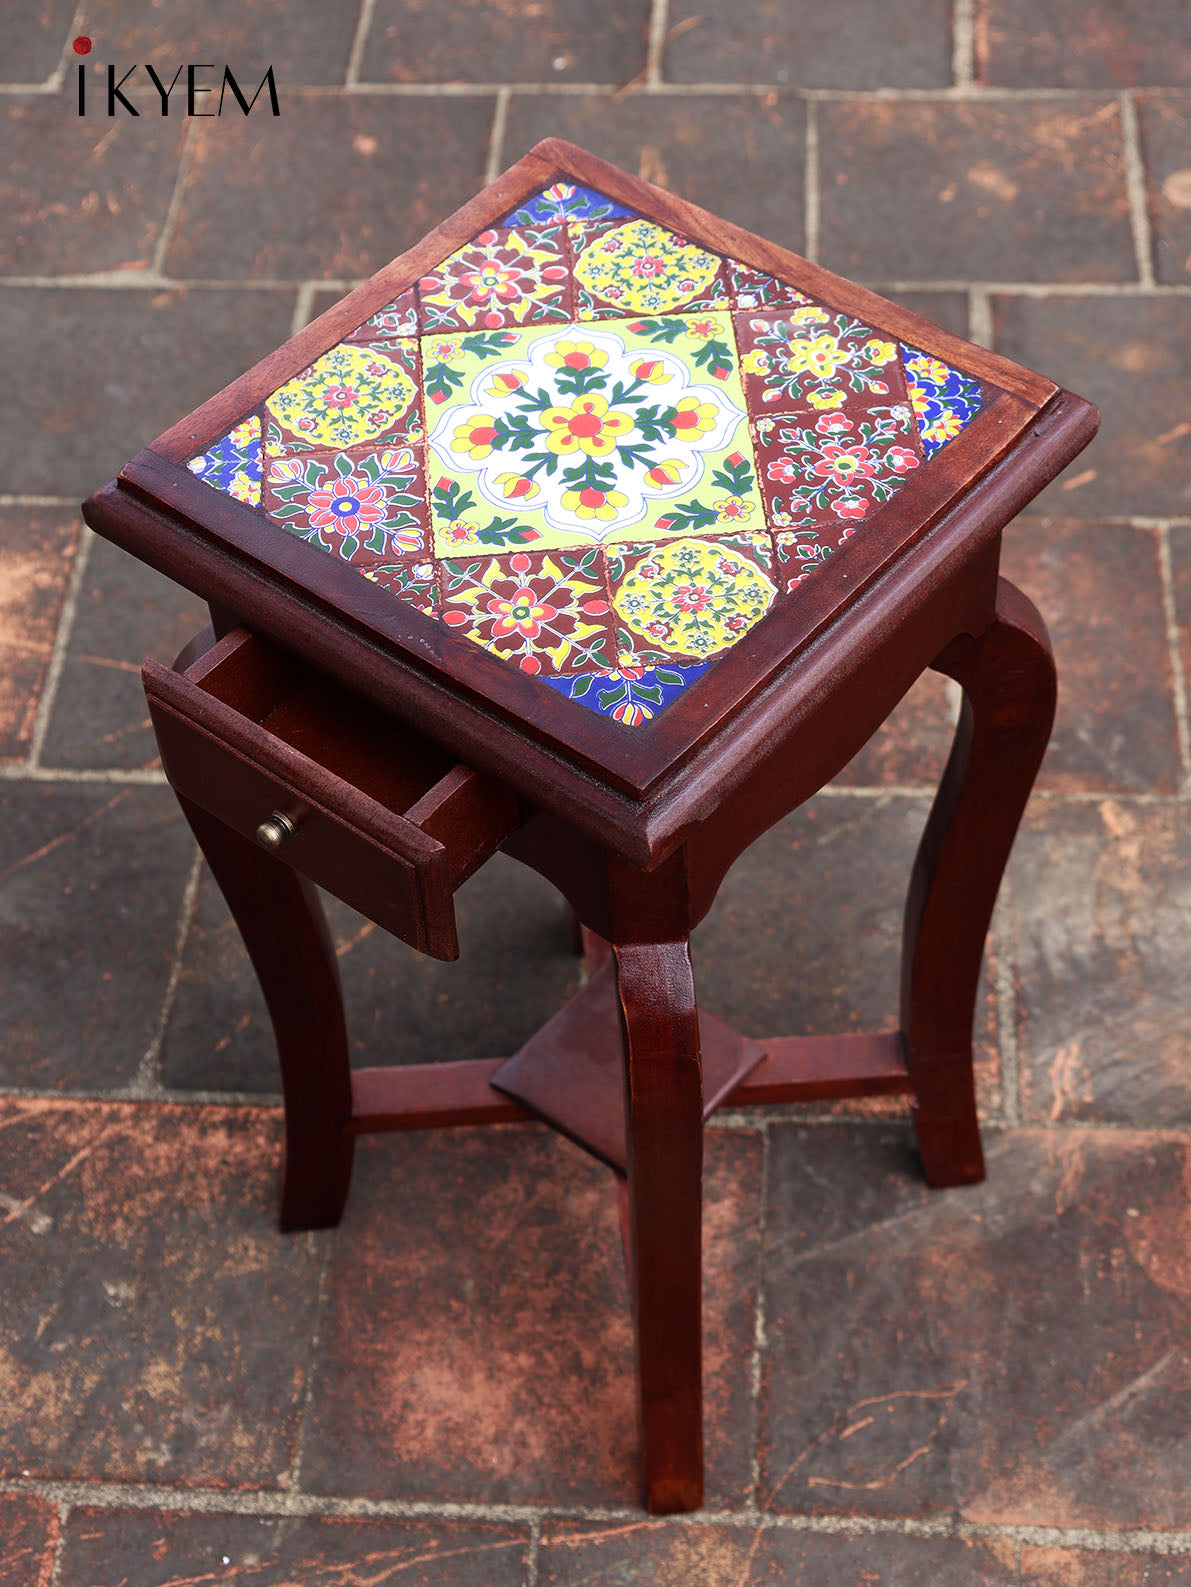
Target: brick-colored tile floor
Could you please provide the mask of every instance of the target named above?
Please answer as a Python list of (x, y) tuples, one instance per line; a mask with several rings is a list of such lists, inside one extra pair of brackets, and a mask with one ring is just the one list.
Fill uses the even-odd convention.
[[(0, 413), (0, 1587), (162, 1587), (221, 1580), (259, 1587), (535, 1587), (856, 1582), (871, 1587), (1171, 1587), (1191, 1581), (1189, 1248), (1191, 1119), (1191, 297), (1187, 7), (1176, 0), (848, 0), (634, 0), (597, 10), (565, 0), (42, 1), (14, 8), (0, 65), (0, 356), (6, 369)], [(637, 1509), (629, 1322), (614, 1183), (592, 1160), (538, 1126), (366, 1140), (348, 1213), (338, 1232), (280, 1236), (274, 1202), (280, 1127), (269, 1025), (241, 945), (162, 782), (135, 671), (143, 652), (168, 660), (203, 617), (194, 598), (80, 529), (76, 503), (145, 441), (266, 352), (546, 134), (566, 136), (1071, 385), (1103, 407), (1101, 437), (1006, 535), (1005, 567), (1049, 617), (1062, 676), (1058, 723), (994, 918), (976, 1029), (991, 1176), (980, 1188), (936, 1195), (921, 1184), (901, 1103), (732, 1115), (709, 1131), (705, 1241), (709, 1496), (701, 1516), (652, 1522)], [(706, 1003), (761, 1034), (881, 1025), (894, 1017), (901, 890), (958, 705), (954, 687), (931, 674), (825, 793), (767, 834), (735, 868), (695, 945)], [(496, 1055), (516, 1047), (579, 982), (560, 901), (511, 860), (485, 869), (460, 895), (461, 963), (423, 961), (339, 904), (330, 907), (359, 1063)], [(167, 117), (142, 73), (138, 117), (101, 114), (103, 63), (225, 60), (249, 83), (274, 64), (282, 116)], [(87, 33), (93, 115), (76, 115), (72, 36)]]

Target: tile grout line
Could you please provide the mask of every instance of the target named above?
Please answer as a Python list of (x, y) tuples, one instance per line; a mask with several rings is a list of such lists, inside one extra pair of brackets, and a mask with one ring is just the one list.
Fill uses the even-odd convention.
[(35, 766), (19, 762), (0, 765), (0, 781), (13, 782), (97, 784), (153, 786), (164, 786), (167, 781), (164, 772), (157, 768), (131, 769), (108, 768), (82, 769)]
[(996, 968), (994, 978), (994, 990), (996, 1003), (998, 1047), (1001, 1059), (1001, 1112), (1005, 1127), (1021, 1128), (1019, 1052), (1017, 1038), (1017, 1001), (1013, 957), (1012, 907), (1013, 887), (1011, 876), (1005, 874), (992, 923)]
[[(642, 1523), (643, 1511), (625, 1506), (377, 1499), (358, 1496), (296, 1494), (279, 1489), (236, 1490), (98, 1481), (7, 1477), (0, 1486), (0, 1494), (33, 1494), (60, 1505), (210, 1515), (252, 1515), (277, 1518), (354, 1516), (362, 1518), (492, 1522), (533, 1527), (545, 1520), (580, 1520), (598, 1523), (622, 1521)], [(759, 1515), (740, 1509), (706, 1507), (698, 1511), (666, 1517), (666, 1522), (680, 1528), (713, 1525), (862, 1537), (896, 1534), (919, 1537), (1008, 1540), (1040, 1546), (1082, 1548), (1100, 1553), (1129, 1555), (1151, 1552), (1167, 1557), (1191, 1556), (1191, 1532), (1054, 1526), (1032, 1523), (968, 1522), (947, 1515), (932, 1519), (903, 1516), (810, 1514), (767, 1512)]]
[(489, 136), (488, 149), (484, 178), (485, 185), (490, 184), (496, 180), (502, 168), (503, 153), (511, 92), (507, 86), (501, 86), (496, 92), (493, 115)]
[(355, 88), (358, 83), (360, 62), (374, 16), (375, 0), (362, 0), (345, 74), (344, 88)]
[(153, 255), (152, 270), (159, 278), (163, 276), (166, 254), (172, 237), (177, 215), (181, 207), (183, 186), (189, 170), (192, 149), (195, 139), (194, 122), (189, 122), (186, 128), (179, 155), (178, 166), (173, 189)]
[(529, 1521), (529, 1538), (526, 1559), (526, 1571), (524, 1587), (539, 1587), (540, 1573), (541, 1517), (535, 1517)]
[(57, 1504), (58, 1529), (47, 1587), (59, 1587), (65, 1550), (67, 1528), (73, 1506), (68, 1499), (58, 1499)]
[(992, 350), (994, 337), (991, 301), (991, 296), (986, 288), (973, 285), (968, 290), (969, 328), (969, 336), (972, 341)]
[(954, 0), (952, 14), (952, 69), (955, 89), (970, 91), (976, 86), (975, 71), (975, 0)]
[(1125, 182), (1129, 207), (1130, 221), (1140, 285), (1151, 288), (1155, 285), (1153, 247), (1148, 208), (1146, 178), (1135, 99), (1131, 90), (1123, 90), (1118, 97), (1121, 121)]
[(753, 1411), (753, 1445), (750, 1463), (750, 1483), (746, 1509), (760, 1513), (760, 1406), (763, 1360), (767, 1338), (764, 1279), (766, 1270), (765, 1255), (771, 1155), (771, 1132), (767, 1121), (762, 1121), (762, 1154), (759, 1191), (758, 1246), (753, 1341), (750, 1359), (750, 1395)]
[(315, 281), (306, 281), (298, 287), (291, 320), (290, 335), (295, 336), (309, 320), (315, 291), (321, 289), (322, 283)]
[(202, 854), (196, 848), (180, 903), (170, 970), (155, 1031), (138, 1065), (136, 1074), (129, 1088), (131, 1100), (162, 1100), (163, 1089), (157, 1069), (166, 1031), (176, 998), (185, 948), (190, 934), (202, 865)]
[(86, 526), (80, 525), (78, 546), (68, 582), (53, 646), (31, 734), (26, 766), (31, 771), (40, 770), (40, 760), (66, 659), (84, 581), (95, 538)]
[(1183, 669), (1174, 586), (1173, 567), (1170, 544), (1170, 524), (1157, 524), (1158, 554), (1163, 608), (1169, 657), (1172, 674), (1172, 692), (1175, 714), (1176, 733), (1182, 777), (1182, 792), (1191, 794), (1191, 724), (1186, 683)]
[(812, 263), (818, 263), (821, 211), (820, 183), (821, 179), (818, 105), (813, 101), (808, 103), (805, 134), (804, 187), (804, 241), (805, 257)]
[(669, 30), (669, 0), (653, 0), (650, 16), (646, 48), (646, 63), (643, 80), (645, 86), (656, 88), (663, 84), (664, 54)]
[(321, 1231), (308, 1230), (307, 1240), (317, 1250), (322, 1245), (315, 1311), (314, 1325), (309, 1344), (309, 1370), (303, 1392), (294, 1443), (294, 1454), (288, 1475), (290, 1486), (287, 1492), (301, 1493), (301, 1473), (306, 1451), (306, 1439), (309, 1415), (313, 1401), (319, 1350), (322, 1342), (333, 1252), (331, 1242), (325, 1238), (320, 1240)]

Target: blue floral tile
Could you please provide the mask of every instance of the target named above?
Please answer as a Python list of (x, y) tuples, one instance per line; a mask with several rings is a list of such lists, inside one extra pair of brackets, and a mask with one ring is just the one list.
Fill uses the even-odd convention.
[(189, 460), (187, 467), (207, 484), (251, 506), (258, 506), (261, 500), (262, 472), (261, 424), (258, 415), (252, 415), (237, 425), (226, 435), (214, 443), (203, 453)]
[(647, 668), (623, 663), (615, 670), (550, 678), (544, 680), (563, 695), (627, 726), (639, 726), (664, 708), (708, 670), (709, 662), (683, 665), (677, 664)]
[(502, 221), (501, 225), (516, 226), (564, 221), (591, 221), (631, 216), (634, 212), (592, 189), (563, 182), (559, 182), (543, 190), (525, 201)]
[(982, 392), (978, 382), (954, 369), (942, 360), (902, 345), (902, 357), (909, 396), (927, 459), (961, 432), (982, 408)]

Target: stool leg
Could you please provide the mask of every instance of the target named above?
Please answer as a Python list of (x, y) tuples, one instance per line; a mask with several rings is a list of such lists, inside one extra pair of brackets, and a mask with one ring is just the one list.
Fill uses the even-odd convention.
[(690, 1511), (702, 1503), (701, 1260), (702, 1093), (698, 1022), (688, 944), (684, 941), (652, 945), (632, 944), (614, 947), (625, 1049), (630, 1271), (635, 1323), (643, 1477), (646, 1507), (654, 1514)]
[(302, 876), (181, 795), (180, 804), (238, 926), (264, 993), (277, 1043), (285, 1101), (285, 1149), (280, 1219), (283, 1230), (331, 1227), (341, 1219), (350, 1181), (355, 1140), (344, 1128), (352, 1112), (350, 1067), (336, 956), (316, 889)]
[(965, 697), (951, 755), (921, 841), (907, 899), (903, 945), (902, 1020), (908, 1066), (915, 1090), (914, 1113), (919, 1149), (927, 1179), (938, 1187), (977, 1182), (985, 1175), (976, 1111), (971, 1048), (974, 1011), (985, 938), (1005, 865), (1052, 727), (1056, 689), (1054, 662), (1043, 622), (1029, 600), (1003, 578), (998, 584), (995, 621), (977, 640), (964, 636), (952, 643), (933, 665), (961, 683)]

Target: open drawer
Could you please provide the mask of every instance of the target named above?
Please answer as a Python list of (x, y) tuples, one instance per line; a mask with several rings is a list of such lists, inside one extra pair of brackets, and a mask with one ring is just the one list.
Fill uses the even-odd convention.
[(458, 763), (446, 751), (290, 655), (243, 628), (236, 628), (180, 672), (148, 660), (141, 671), (164, 770), (175, 790), (413, 946), (443, 960), (459, 956), (453, 893), (495, 850), (517, 823), (517, 801), (511, 791)]

